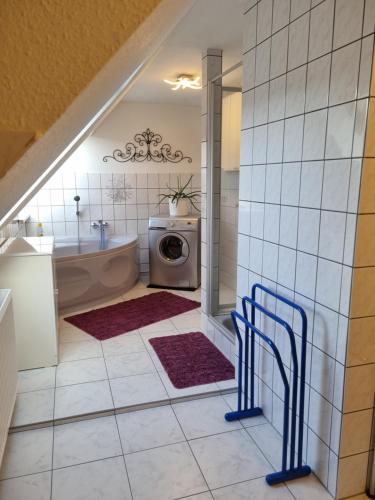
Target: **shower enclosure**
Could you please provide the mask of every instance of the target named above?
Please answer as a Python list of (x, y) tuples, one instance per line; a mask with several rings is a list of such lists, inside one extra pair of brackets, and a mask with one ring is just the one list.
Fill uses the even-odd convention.
[(238, 236), (239, 180), (242, 80), (242, 66), (240, 62), (209, 82), (209, 125), (211, 150), (209, 154), (208, 163), (210, 172), (209, 185), (207, 189), (207, 220), (209, 233), (208, 252), (210, 256), (208, 287), (208, 305), (210, 316), (226, 328), (232, 330), (229, 312), (234, 309), (236, 304)]

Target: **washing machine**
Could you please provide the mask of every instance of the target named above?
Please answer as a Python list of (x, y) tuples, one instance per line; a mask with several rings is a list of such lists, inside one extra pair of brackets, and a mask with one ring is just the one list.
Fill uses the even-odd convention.
[(149, 217), (149, 248), (150, 282), (150, 287), (163, 287), (194, 290), (200, 286), (200, 218), (192, 216), (181, 217), (161, 216)]

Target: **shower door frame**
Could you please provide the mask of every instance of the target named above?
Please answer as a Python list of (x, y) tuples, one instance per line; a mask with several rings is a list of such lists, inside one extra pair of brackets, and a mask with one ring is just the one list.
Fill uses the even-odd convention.
[[(242, 60), (235, 64), (215, 77), (208, 81), (207, 104), (207, 110), (208, 122), (207, 126), (208, 134), (208, 143), (206, 163), (207, 167), (206, 192), (207, 254), (206, 258), (207, 268), (207, 296), (206, 300), (207, 308), (207, 315), (224, 334), (232, 339), (235, 336), (217, 320), (215, 313), (219, 313), (219, 293), (218, 289), (219, 283), (219, 247), (220, 241), (216, 241), (219, 237), (219, 227), (217, 227), (215, 232), (215, 221), (220, 219), (220, 204), (215, 208), (215, 187), (220, 193), (221, 187), (221, 151), (215, 155), (215, 143), (222, 142), (215, 139), (215, 134), (217, 123), (217, 116), (220, 116), (220, 138), (221, 136), (221, 127), (222, 93), (223, 88), (222, 83), (222, 78), (243, 65)], [(220, 113), (218, 113), (215, 104), (215, 99), (220, 98)], [(215, 160), (220, 159), (220, 166), (215, 166)], [(217, 283), (217, 289), (213, 286)], [(219, 217), (216, 216), (219, 211)]]

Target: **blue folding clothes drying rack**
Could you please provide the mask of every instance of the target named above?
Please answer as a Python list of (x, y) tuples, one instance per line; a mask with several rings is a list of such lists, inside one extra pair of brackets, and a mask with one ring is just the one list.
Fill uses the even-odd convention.
[[(231, 312), (232, 319), (239, 346), (238, 375), (238, 395), (237, 410), (225, 414), (225, 419), (229, 421), (262, 415), (262, 409), (255, 406), (254, 397), (254, 379), (255, 339), (256, 335), (271, 347), (276, 360), (284, 387), (283, 435), (282, 440), (282, 466), (281, 471), (266, 475), (266, 482), (271, 485), (306, 476), (311, 473), (311, 468), (307, 465), (302, 465), (305, 382), (306, 361), (307, 323), (306, 314), (302, 307), (259, 283), (255, 283), (251, 290), (251, 297), (243, 296), (242, 301), (243, 316), (236, 311)], [(280, 353), (275, 342), (255, 326), (255, 316), (257, 310), (281, 326), (286, 332), (289, 337), (292, 363), (292, 392), (291, 390)], [(295, 334), (289, 324), (280, 317), (268, 310), (255, 300), (257, 289), (284, 303), (300, 313), (302, 321), (302, 331), (300, 365), (300, 374), (299, 369), (295, 338)], [(239, 326), (239, 321), (245, 326), (244, 345)], [(297, 417), (298, 377), (300, 375), (299, 390), (299, 413)], [(289, 428), (290, 430), (290, 456), (288, 461)], [(249, 385), (249, 353), (250, 355), (250, 388)], [(250, 305), (250, 322), (248, 316), (248, 309)], [(297, 435), (297, 454), (296, 458), (296, 439)], [(291, 413), (289, 408), (290, 402), (291, 393)], [(297, 430), (297, 418), (298, 420), (298, 433)]]

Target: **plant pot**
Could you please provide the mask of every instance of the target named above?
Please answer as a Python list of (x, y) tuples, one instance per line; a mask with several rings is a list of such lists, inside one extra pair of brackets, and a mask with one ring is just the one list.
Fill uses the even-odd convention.
[(188, 199), (183, 198), (177, 201), (173, 201), (169, 198), (169, 210), (170, 216), (185, 216), (189, 214), (189, 203)]

